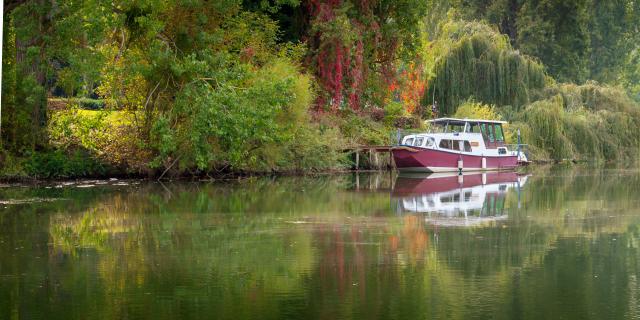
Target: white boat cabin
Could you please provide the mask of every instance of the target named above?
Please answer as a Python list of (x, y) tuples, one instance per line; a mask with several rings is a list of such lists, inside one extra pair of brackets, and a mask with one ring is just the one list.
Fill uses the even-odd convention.
[(420, 148), (431, 149), (462, 154), (482, 156), (520, 156), (518, 150), (509, 150), (505, 142), (505, 134), (502, 126), (508, 122), (503, 121), (468, 119), (440, 118), (428, 121), (432, 127), (432, 132), (407, 135), (402, 138), (401, 145)]

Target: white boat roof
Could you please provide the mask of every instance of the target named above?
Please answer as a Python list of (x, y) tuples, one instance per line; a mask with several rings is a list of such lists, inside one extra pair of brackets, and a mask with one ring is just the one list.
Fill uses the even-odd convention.
[(458, 124), (463, 125), (467, 122), (474, 123), (491, 123), (506, 124), (509, 122), (496, 120), (474, 119), (469, 119), (447, 118), (437, 118), (439, 119), (427, 120), (427, 122), (428, 122), (436, 124), (447, 124), (445, 123), (454, 124)]

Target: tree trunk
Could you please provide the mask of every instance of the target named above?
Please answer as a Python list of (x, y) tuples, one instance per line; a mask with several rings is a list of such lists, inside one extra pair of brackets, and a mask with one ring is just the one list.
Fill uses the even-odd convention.
[[(21, 87), (19, 91), (22, 96), (16, 107), (29, 108), (25, 113), (30, 115), (31, 128), (29, 132), (31, 148), (38, 148), (46, 145), (47, 137), (45, 128), (47, 123), (47, 89), (46, 76), (47, 65), (45, 47), (45, 35), (50, 32), (52, 12), (55, 2), (46, 0), (38, 0), (34, 3), (27, 3), (23, 5), (31, 7), (22, 15), (14, 19), (17, 28), (24, 28), (23, 37), (16, 37), (15, 43), (17, 72), (19, 81), (17, 85)], [(34, 79), (38, 87), (34, 88), (30, 87), (28, 82), (23, 82), (30, 77)], [(37, 50), (37, 54), (33, 54), (33, 50)], [(19, 21), (24, 18), (23, 22)]]

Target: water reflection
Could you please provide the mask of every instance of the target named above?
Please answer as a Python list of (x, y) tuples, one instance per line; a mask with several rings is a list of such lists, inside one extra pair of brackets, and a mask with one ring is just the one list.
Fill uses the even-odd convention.
[[(0, 190), (0, 254), (0, 319), (173, 319), (177, 318), (254, 319), (510, 319), (604, 319), (640, 317), (640, 257), (637, 250), (640, 243), (640, 173), (629, 169), (538, 168), (529, 176), (502, 173), (459, 177), (427, 176), (353, 175), (293, 178), (265, 178), (215, 183), (174, 183), (163, 186), (151, 183), (123, 186), (95, 184), (93, 188), (4, 188)], [(487, 218), (481, 223), (455, 224), (443, 222)], [(54, 201), (12, 201), (22, 199), (59, 199)]]
[(395, 181), (392, 195), (396, 200), (398, 213), (425, 213), (427, 218), (430, 223), (447, 226), (464, 225), (468, 226), (491, 221), (503, 220), (508, 217), (504, 209), (505, 201), (510, 189), (514, 189), (519, 195), (527, 180), (528, 176), (514, 172), (490, 172), (486, 173), (466, 173), (461, 175), (454, 173), (419, 175), (421, 174), (400, 174)]

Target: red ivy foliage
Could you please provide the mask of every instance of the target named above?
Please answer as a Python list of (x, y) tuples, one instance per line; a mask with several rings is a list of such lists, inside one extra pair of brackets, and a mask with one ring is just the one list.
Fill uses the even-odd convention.
[(398, 35), (391, 32), (385, 35), (379, 25), (388, 19), (377, 6), (380, 1), (360, 0), (306, 0), (305, 5), (309, 23), (309, 33), (305, 40), (311, 50), (307, 60), (307, 65), (316, 75), (321, 91), (316, 103), (318, 113), (328, 106), (334, 112), (346, 107), (357, 111), (361, 110), (368, 101), (364, 101), (365, 85), (371, 77), (376, 77), (372, 83), (379, 83), (380, 86), (367, 91), (370, 97), (375, 96), (374, 100), (384, 104), (396, 90), (393, 86), (398, 84), (411, 86), (400, 90), (401, 99), (411, 104), (406, 107), (412, 111), (416, 109), (420, 97), (424, 92), (424, 80), (419, 72), (420, 68), (413, 68), (403, 73), (399, 72), (396, 64), (399, 45)]

